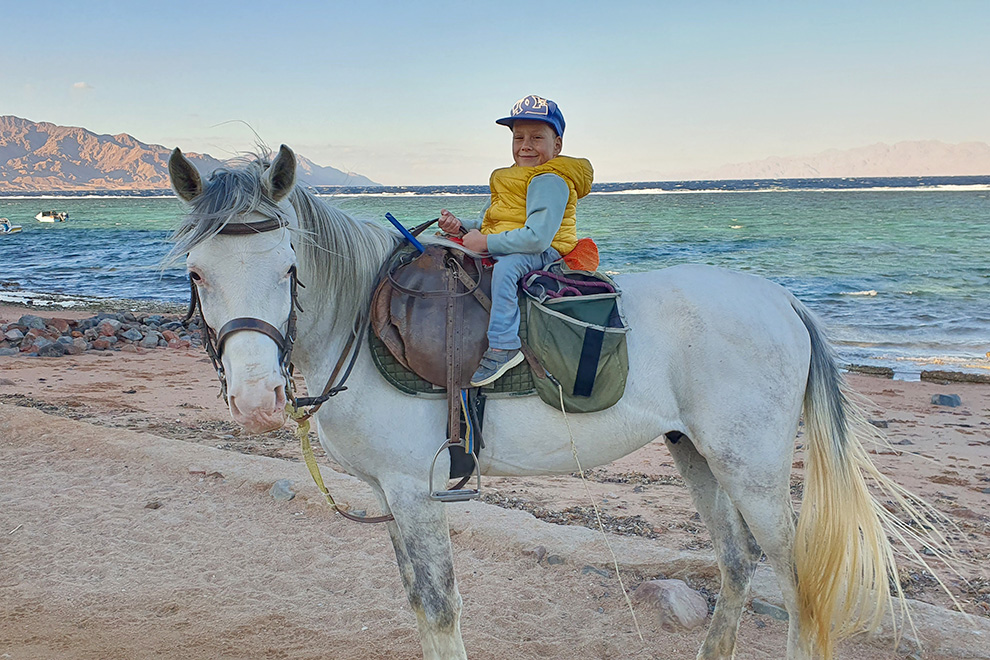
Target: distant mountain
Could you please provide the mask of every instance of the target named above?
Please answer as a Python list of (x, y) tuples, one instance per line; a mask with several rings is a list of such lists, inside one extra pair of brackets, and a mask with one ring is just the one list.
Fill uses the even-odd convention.
[(883, 143), (845, 150), (831, 149), (811, 156), (772, 157), (757, 161), (725, 165), (709, 171), (692, 173), (691, 179), (760, 179), (870, 177), (990, 175), (990, 145), (980, 142), (953, 144), (930, 140), (926, 141), (905, 141), (890, 145)]
[[(128, 134), (99, 135), (80, 127), (65, 127), (45, 122), (38, 123), (12, 116), (0, 116), (0, 192), (165, 189), (169, 187), (167, 163), (171, 148), (143, 143)], [(318, 165), (297, 154), (300, 179), (310, 186), (348, 185), (353, 186), (374, 186), (379, 185), (365, 177)], [(224, 163), (206, 154), (187, 153), (190, 159), (201, 172), (208, 173)]]

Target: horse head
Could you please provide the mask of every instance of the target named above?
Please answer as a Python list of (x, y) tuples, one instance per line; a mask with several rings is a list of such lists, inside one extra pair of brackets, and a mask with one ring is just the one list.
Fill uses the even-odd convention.
[(173, 254), (185, 254), (194, 302), (198, 304), (205, 325), (204, 342), (218, 372), (232, 418), (252, 434), (274, 430), (284, 425), (286, 401), (290, 393), (288, 369), (295, 329), (296, 258), (289, 231), (297, 227), (297, 219), (289, 198), (295, 184), (296, 157), (284, 144), (270, 164), (259, 158), (240, 168), (219, 168), (204, 181), (192, 163), (176, 148), (169, 159), (169, 173), (174, 192), (189, 205), (189, 212), (173, 237)]

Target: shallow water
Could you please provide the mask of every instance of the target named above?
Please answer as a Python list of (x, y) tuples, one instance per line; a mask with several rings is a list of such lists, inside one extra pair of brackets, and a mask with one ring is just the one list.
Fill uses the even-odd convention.
[[(990, 341), (990, 191), (980, 187), (948, 190), (816, 190), (794, 189), (757, 192), (704, 192), (674, 193), (635, 191), (590, 195), (579, 203), (579, 233), (595, 238), (602, 253), (602, 269), (614, 272), (644, 271), (684, 263), (710, 264), (762, 275), (787, 287), (822, 318), (843, 358), (852, 363), (892, 365), (901, 377), (912, 378), (932, 364), (949, 364), (954, 368), (978, 370), (989, 365)], [(160, 271), (159, 262), (168, 251), (167, 234), (184, 210), (176, 198), (73, 198), (51, 199), (0, 198), (0, 215), (25, 228), (19, 234), (0, 236), (0, 300), (15, 298), (32, 291), (182, 303), (187, 299), (188, 285), (181, 263)], [(381, 219), (387, 210), (408, 226), (436, 217), (441, 207), (463, 217), (476, 216), (487, 198), (479, 194), (366, 194), (326, 196), (327, 201), (359, 218)], [(41, 224), (33, 216), (49, 207), (70, 212), (67, 223)]]

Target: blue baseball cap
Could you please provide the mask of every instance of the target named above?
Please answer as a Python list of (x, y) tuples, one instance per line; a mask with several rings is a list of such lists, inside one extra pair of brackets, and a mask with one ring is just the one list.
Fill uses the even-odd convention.
[(496, 120), (496, 124), (503, 125), (511, 128), (516, 120), (531, 120), (540, 121), (550, 124), (558, 136), (562, 136), (565, 128), (565, 120), (556, 103), (536, 95), (530, 95), (521, 99), (514, 104), (510, 116)]

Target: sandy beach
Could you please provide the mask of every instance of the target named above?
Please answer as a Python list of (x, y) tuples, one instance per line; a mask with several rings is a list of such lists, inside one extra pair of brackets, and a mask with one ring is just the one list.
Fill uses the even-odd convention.
[[(385, 528), (353, 524), (330, 512), (309, 479), (289, 428), (259, 436), (242, 434), (217, 396), (217, 380), (206, 355), (198, 348), (161, 348), (94, 352), (50, 358), (0, 356), (0, 658), (420, 658), (414, 618), (405, 601)], [(484, 480), (485, 501), (449, 506), (457, 574), (465, 605), (462, 628), (470, 656), (480, 658), (693, 658), (707, 628), (667, 633), (645, 611), (637, 614), (645, 642), (639, 639), (599, 532), (580, 525), (592, 517), (586, 486), (575, 476)], [(841, 644), (838, 658), (990, 658), (990, 642), (990, 391), (990, 384), (907, 382), (851, 373), (850, 384), (870, 400), (869, 419), (886, 433), (892, 447), (871, 449), (879, 468), (950, 516), (959, 529), (953, 541), (966, 563), (944, 578), (969, 618), (945, 611), (951, 602), (927, 573), (905, 563), (901, 578), (910, 599), (938, 607), (918, 606), (917, 624), (925, 652), (911, 657), (910, 631), (898, 650), (890, 634)], [(587, 485), (605, 516), (627, 591), (657, 576), (678, 577), (713, 600), (719, 587), (710, 543), (663, 443), (657, 441), (611, 465), (590, 471)], [(743, 621), (736, 658), (784, 658), (786, 623), (749, 611)], [(367, 489), (355, 479), (331, 473), (332, 464), (321, 457), (335, 495), (360, 507), (371, 505)], [(773, 603), (773, 575), (763, 566), (754, 586), (757, 597)], [(290, 501), (275, 500), (268, 491), (278, 479), (290, 479), (297, 496)], [(29, 311), (46, 317), (87, 318), (90, 311)], [(14, 321), (29, 310), (0, 306), (0, 324)], [(958, 394), (958, 407), (932, 405), (934, 394)], [(967, 644), (962, 633), (983, 633), (982, 644)], [(793, 480), (800, 483), (802, 456), (798, 451)], [(539, 559), (538, 545), (562, 562)]]

